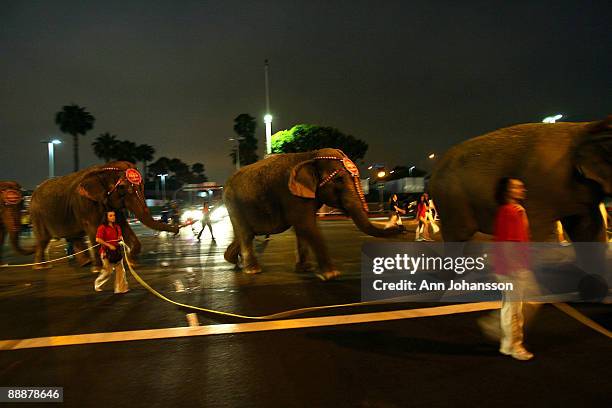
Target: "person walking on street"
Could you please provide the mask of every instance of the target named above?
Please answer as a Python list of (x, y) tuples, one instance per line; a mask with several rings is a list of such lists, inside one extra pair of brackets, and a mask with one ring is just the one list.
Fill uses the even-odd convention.
[(389, 203), (390, 207), (391, 215), (389, 222), (399, 226), (403, 225), (401, 219), (401, 215), (407, 212), (403, 209), (402, 209), (396, 194), (393, 194), (391, 198)]
[(415, 235), (415, 241), (434, 241), (430, 238), (429, 231), (429, 222), (427, 216), (429, 209), (428, 201), (425, 193), (421, 196), (417, 205), (417, 218), (418, 222)]
[[(539, 305), (525, 301), (536, 297), (539, 293), (537, 283), (529, 267), (528, 244), (530, 238), (528, 217), (522, 203), (526, 196), (526, 190), (522, 181), (517, 179), (505, 177), (499, 181), (495, 196), (499, 205), (494, 224), (494, 239), (495, 243), (494, 264), (496, 276), (500, 282), (509, 282), (513, 284), (513, 289), (503, 291), (499, 322), (501, 327), (499, 352), (519, 360), (530, 360), (534, 355), (525, 349), (523, 342), (523, 329), (525, 322), (531, 318)], [(496, 336), (492, 320), (483, 319), (478, 322), (488, 336)]]
[(94, 291), (101, 292), (104, 285), (110, 278), (113, 272), (115, 273), (114, 293), (125, 293), (129, 291), (125, 270), (121, 262), (123, 256), (118, 242), (123, 240), (121, 228), (116, 223), (116, 215), (114, 211), (107, 211), (104, 216), (104, 220), (98, 228), (96, 236), (96, 241), (100, 246), (99, 252), (102, 260), (103, 266), (102, 270), (94, 283)]
[(210, 210), (209, 206), (207, 202), (205, 202), (203, 206), (202, 213), (203, 216), (201, 221), (202, 225), (202, 228), (197, 237), (198, 241), (201, 239), (201, 236), (207, 225), (209, 229), (211, 234), (212, 240), (215, 241), (215, 239), (214, 235), (210, 218)]

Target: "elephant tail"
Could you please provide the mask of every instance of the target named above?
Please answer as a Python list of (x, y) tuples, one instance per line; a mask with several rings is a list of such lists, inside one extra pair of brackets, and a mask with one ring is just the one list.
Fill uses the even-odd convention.
[(235, 239), (229, 246), (226, 250), (224, 254), (224, 257), (227, 262), (234, 264), (238, 264), (238, 258), (240, 251), (240, 245)]

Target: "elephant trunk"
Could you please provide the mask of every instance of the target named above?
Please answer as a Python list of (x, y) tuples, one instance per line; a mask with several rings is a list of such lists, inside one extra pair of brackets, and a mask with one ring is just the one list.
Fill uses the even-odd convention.
[(127, 204), (127, 208), (134, 213), (138, 220), (142, 222), (146, 227), (159, 231), (165, 231), (170, 232), (177, 233), (179, 229), (177, 226), (171, 225), (154, 220), (151, 215), (149, 209), (145, 204), (144, 200), (134, 198), (130, 200)]
[(4, 212), (4, 223), (8, 229), (10, 238), (11, 245), (16, 252), (22, 255), (30, 255), (34, 253), (34, 248), (25, 249), (21, 247), (19, 239), (20, 227), (21, 227), (20, 210), (17, 206), (8, 206)]
[(360, 202), (358, 202), (351, 205), (345, 205), (345, 209), (348, 213), (357, 227), (363, 232), (374, 237), (378, 237), (382, 238), (400, 234), (402, 230), (396, 226), (389, 228), (380, 228), (370, 222), (368, 215), (363, 208)]

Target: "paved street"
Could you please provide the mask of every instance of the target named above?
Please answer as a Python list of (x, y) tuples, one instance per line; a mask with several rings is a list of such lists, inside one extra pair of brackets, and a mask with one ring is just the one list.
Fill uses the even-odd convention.
[[(400, 303), (362, 307), (339, 308), (297, 316), (296, 328), (287, 329), (284, 322), (262, 325), (198, 312), (202, 332), (188, 331), (175, 338), (164, 338), (168, 329), (188, 326), (187, 310), (156, 298), (129, 276), (130, 293), (114, 296), (111, 285), (102, 293), (93, 292), (94, 273), (63, 261), (47, 271), (13, 268), (0, 269), (0, 340), (52, 337), (73, 345), (17, 349), (0, 351), (0, 386), (63, 386), (66, 406), (210, 406), (214, 407), (287, 406), (333, 406), (396, 407), (420, 405), (489, 406), (541, 405), (546, 406), (583, 406), (608, 403), (612, 394), (609, 386), (612, 345), (610, 338), (552, 306), (546, 304), (527, 333), (527, 343), (537, 358), (524, 364), (498, 354), (496, 344), (484, 338), (474, 322), (487, 311), (462, 312), (463, 305), (444, 305), (454, 312), (419, 318), (413, 317), (440, 304)], [(295, 239), (291, 231), (255, 242), (264, 273), (253, 276), (242, 274), (223, 260), (223, 253), (232, 238), (228, 219), (215, 223), (216, 244), (206, 234), (199, 243), (187, 227), (176, 237), (134, 226), (144, 245), (136, 270), (151, 286), (177, 302), (254, 317), (304, 307), (350, 303), (360, 301), (360, 251), (362, 243), (379, 241), (360, 233), (350, 221), (338, 220), (320, 222), (333, 256), (343, 275), (337, 282), (320, 282), (311, 274), (298, 274), (293, 271)], [(608, 330), (612, 328), (612, 311), (607, 304), (572, 304), (574, 308)], [(131, 341), (111, 340), (118, 331), (149, 338)], [(51, 242), (50, 258), (64, 256), (63, 242)], [(7, 248), (9, 264), (31, 262), (31, 258), (14, 256)], [(388, 318), (388, 311), (407, 310), (404, 318)], [(351, 316), (366, 316), (361, 323), (345, 324)]]

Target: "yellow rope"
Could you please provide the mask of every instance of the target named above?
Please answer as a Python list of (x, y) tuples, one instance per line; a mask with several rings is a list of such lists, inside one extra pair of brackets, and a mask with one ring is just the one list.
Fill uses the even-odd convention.
[(73, 254), (62, 257), (52, 260), (45, 261), (36, 263), (21, 264), (9, 265), (0, 265), (0, 268), (5, 268), (26, 267), (40, 265), (55, 262), (66, 259), (87, 251), (96, 247), (100, 245), (99, 243), (88, 248)]
[[(246, 320), (254, 320), (258, 321), (282, 319), (311, 312), (331, 309), (389, 303), (394, 301), (394, 299), (376, 301), (360, 302), (343, 304), (308, 307), (289, 310), (272, 314), (259, 316), (250, 316), (237, 314), (215, 310), (189, 305), (172, 300), (157, 291), (144, 281), (133, 268), (127, 257), (124, 257), (127, 265), (130, 272), (135, 279), (140, 284), (152, 294), (161, 299), (177, 306), (193, 310), (204, 312), (215, 315), (236, 318)], [(126, 253), (130, 252), (129, 248), (124, 242), (120, 242), (126, 249)]]

